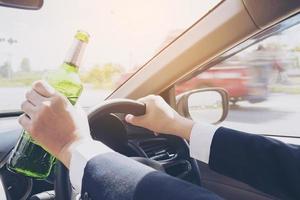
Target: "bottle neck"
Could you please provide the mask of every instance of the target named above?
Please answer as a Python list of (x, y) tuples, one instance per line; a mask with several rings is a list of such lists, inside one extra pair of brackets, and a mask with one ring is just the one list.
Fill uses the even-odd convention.
[(80, 66), (84, 52), (86, 46), (86, 42), (81, 41), (77, 39), (74, 39), (74, 41), (71, 47), (68, 52), (66, 57), (64, 61), (64, 63), (70, 65), (68, 66), (72, 66), (78, 70), (78, 69)]

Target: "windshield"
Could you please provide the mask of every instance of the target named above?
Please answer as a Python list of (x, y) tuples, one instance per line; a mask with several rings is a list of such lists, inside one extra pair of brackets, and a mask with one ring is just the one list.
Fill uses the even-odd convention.
[(166, 0), (142, 1), (138, 0), (124, 1), (120, 0), (106, 1), (91, 0), (87, 1), (81, 0), (45, 1), (42, 9), (37, 11), (19, 10), (0, 7), (0, 22), (1, 26), (0, 37), (0, 112), (19, 109), (20, 105), (24, 98), (24, 94), (34, 80), (41, 79), (45, 72), (57, 68), (63, 61), (75, 33), (79, 29), (89, 32), (91, 36), (80, 70), (80, 75), (85, 87), (84, 91), (79, 101), (82, 106), (89, 107), (99, 102), (109, 95), (116, 87), (124, 81), (136, 70), (154, 55), (157, 51), (161, 49), (215, 6), (220, 0), (201, 1), (197, 0)]

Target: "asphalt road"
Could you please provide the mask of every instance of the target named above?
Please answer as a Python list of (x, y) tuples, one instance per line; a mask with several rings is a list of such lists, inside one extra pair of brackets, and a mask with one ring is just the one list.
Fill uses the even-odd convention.
[[(238, 102), (236, 106), (231, 106), (229, 113), (225, 121), (219, 125), (235, 129), (252, 133), (277, 135), (296, 136), (300, 137), (300, 95), (280, 94), (271, 94), (266, 101), (259, 103), (253, 104), (246, 102)], [(0, 88), (0, 111), (6, 110), (17, 109), (19, 108), (21, 103), (24, 99), (26, 88)], [(92, 106), (103, 100), (109, 93), (110, 91), (86, 89), (79, 101), (82, 106)], [(295, 142), (300, 144), (300, 139), (293, 139), (292, 142)]]
[[(23, 87), (19, 87), (17, 88), (0, 88), (0, 112), (8, 112), (12, 110), (16, 110), (20, 109), (21, 102), (25, 100), (25, 95), (26, 91), (30, 88)], [(97, 90), (85, 88), (85, 89), (81, 96), (79, 100), (80, 105), (84, 107), (88, 107), (96, 105), (97, 103), (102, 102), (105, 97), (107, 97), (110, 92), (105, 90)], [(0, 122), (0, 128), (1, 132), (0, 133), (3, 132), (11, 130), (16, 128), (16, 124), (19, 128), (21, 128), (17, 122), (16, 118), (9, 118), (5, 119), (1, 119)]]
[[(295, 136), (300, 137), (300, 95), (282, 94), (271, 94), (267, 100), (263, 102), (259, 103), (253, 104), (246, 102), (238, 102), (236, 106), (230, 106), (230, 110), (227, 118), (221, 125), (239, 130), (253, 133), (264, 134), (280, 135), (291, 136)], [(297, 139), (297, 143), (300, 141)]]
[[(0, 111), (9, 110), (13, 110), (20, 109), (21, 102), (25, 100), (25, 94), (29, 87), (20, 87), (16, 88), (0, 88)], [(79, 102), (81, 106), (85, 107), (89, 107), (95, 105), (100, 102), (107, 97), (110, 93), (110, 91), (104, 90), (98, 90), (87, 88), (85, 88), (82, 94), (79, 99)]]

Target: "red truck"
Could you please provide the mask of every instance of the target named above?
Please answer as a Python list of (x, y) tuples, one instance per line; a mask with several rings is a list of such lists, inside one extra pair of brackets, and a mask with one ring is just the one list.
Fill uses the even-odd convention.
[[(194, 77), (187, 81), (180, 84), (176, 85), (176, 95), (181, 93), (192, 89), (212, 87), (220, 87), (225, 89), (228, 93), (230, 98), (230, 102), (234, 103), (234, 104), (238, 101), (246, 100), (252, 103), (260, 102), (266, 100), (268, 95), (268, 79), (267, 77), (268, 73), (264, 71), (267, 67), (259, 67), (243, 65), (226, 65), (222, 64), (214, 67)], [(117, 82), (117, 86), (121, 84), (129, 78), (133, 73), (124, 73)]]
[(252, 103), (260, 102), (266, 100), (268, 95), (268, 79), (263, 67), (258, 68), (253, 66), (231, 66), (221, 65), (212, 68), (202, 73), (187, 81), (176, 86), (176, 93), (179, 94), (185, 91), (198, 88), (217, 87), (224, 88), (228, 92), (230, 99), (231, 103), (236, 103), (237, 101), (246, 100)]

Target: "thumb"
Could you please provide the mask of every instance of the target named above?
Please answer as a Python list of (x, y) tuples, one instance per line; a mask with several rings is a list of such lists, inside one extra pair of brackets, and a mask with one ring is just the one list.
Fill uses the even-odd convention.
[(134, 125), (139, 126), (141, 123), (141, 117), (138, 117), (131, 114), (127, 114), (125, 117), (126, 122), (127, 122)]

